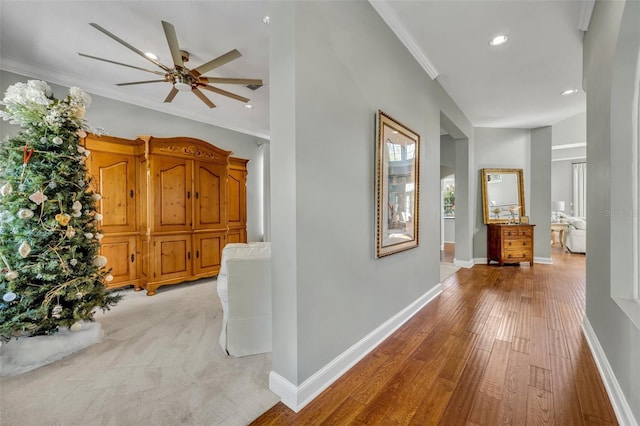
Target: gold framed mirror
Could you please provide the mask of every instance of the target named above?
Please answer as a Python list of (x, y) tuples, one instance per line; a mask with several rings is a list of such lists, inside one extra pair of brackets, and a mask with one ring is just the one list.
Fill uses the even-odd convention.
[(520, 218), (526, 215), (524, 192), (523, 169), (493, 168), (485, 168), (481, 170), (483, 205), (484, 223), (520, 223)]

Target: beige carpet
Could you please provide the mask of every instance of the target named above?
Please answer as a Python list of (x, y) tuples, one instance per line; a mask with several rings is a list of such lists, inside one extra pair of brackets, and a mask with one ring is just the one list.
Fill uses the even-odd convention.
[(441, 262), (440, 265), (440, 283), (444, 282), (446, 279), (460, 269), (460, 267), (453, 264), (454, 263)]
[(102, 325), (106, 337), (103, 341), (57, 362), (19, 376), (0, 379), (0, 425), (28, 425), (246, 425), (278, 402), (279, 398), (268, 389), (268, 376), (271, 366), (270, 353), (235, 359), (225, 356), (218, 344), (222, 313), (214, 279), (197, 282), (159, 288), (156, 296), (148, 297), (145, 292), (126, 291), (123, 301), (106, 314), (99, 313), (95, 317)]

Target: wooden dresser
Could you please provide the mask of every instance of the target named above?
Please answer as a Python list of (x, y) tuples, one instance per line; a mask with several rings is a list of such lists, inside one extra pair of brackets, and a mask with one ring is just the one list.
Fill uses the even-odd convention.
[(488, 224), (487, 249), (487, 265), (493, 260), (498, 262), (500, 266), (506, 263), (513, 263), (528, 262), (533, 266), (534, 225), (530, 224)]

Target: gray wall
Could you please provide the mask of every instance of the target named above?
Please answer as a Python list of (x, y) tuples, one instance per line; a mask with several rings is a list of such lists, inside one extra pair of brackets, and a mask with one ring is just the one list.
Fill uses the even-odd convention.
[(530, 218), (530, 222), (536, 225), (534, 229), (534, 256), (540, 260), (545, 261), (551, 261), (551, 248), (549, 242), (550, 231), (551, 191), (551, 158), (552, 128), (549, 126), (545, 127), (537, 128), (531, 130), (531, 151), (530, 182), (529, 189), (531, 201), (528, 208)]
[(455, 140), (448, 135), (441, 135), (440, 138), (440, 165), (448, 166), (455, 169), (456, 154), (455, 147)]
[(572, 165), (573, 161), (553, 161), (551, 168), (551, 201), (565, 201), (565, 214), (572, 215)]
[(522, 129), (475, 128), (475, 157), (473, 173), (477, 176), (474, 190), (476, 207), (475, 222), (474, 244), (473, 257), (478, 258), (486, 258), (487, 231), (484, 224), (480, 172), (482, 168), (523, 168), (525, 188), (525, 207), (526, 215), (530, 214), (530, 158), (531, 141), (530, 130)]
[[(91, 94), (92, 102), (87, 111), (86, 119), (91, 127), (103, 127), (111, 136), (133, 139), (140, 135), (150, 135), (158, 137), (188, 136), (204, 140), (223, 149), (233, 151), (234, 156), (249, 159), (247, 183), (247, 232), (249, 241), (261, 241), (264, 233), (263, 209), (263, 171), (264, 149), (258, 146), (258, 142), (263, 143), (269, 142), (259, 138), (199, 122), (182, 118)], [(0, 70), (0, 90), (3, 94), (7, 87), (15, 83), (27, 81), (31, 78)], [(3, 140), (7, 135), (15, 133), (19, 128), (0, 120), (0, 136)], [(68, 88), (53, 84), (50, 84), (57, 98), (64, 98), (68, 93)]]
[(567, 144), (585, 143), (587, 138), (586, 129), (586, 112), (582, 112), (556, 123), (552, 126), (553, 130), (552, 139), (552, 145), (555, 146)]
[[(273, 370), (293, 383), (299, 384), (436, 285), (439, 281), (440, 167), (439, 99), (447, 95), (426, 74), (367, 2), (273, 2), (271, 6), (272, 23), (270, 27), (271, 79), (271, 142), (274, 317)], [(374, 190), (375, 114), (379, 108), (421, 134), (420, 167), (420, 244), (417, 248), (375, 260)]]
[[(632, 220), (637, 211), (632, 192), (631, 122), (632, 101), (622, 102), (620, 97), (633, 95), (633, 88), (637, 81), (637, 65), (640, 40), (640, 1), (596, 1), (589, 28), (584, 40), (584, 68), (587, 97), (587, 156), (589, 160), (587, 182), (589, 193), (587, 201), (588, 230), (587, 237), (586, 294), (586, 316), (596, 334), (616, 378), (636, 419), (640, 421), (640, 327), (632, 321), (634, 311), (638, 316), (638, 306), (632, 299), (633, 267), (639, 261), (633, 250)], [(636, 42), (628, 51), (618, 44), (620, 40), (628, 42), (630, 38)], [(612, 212), (631, 212), (622, 216), (606, 214)], [(619, 38), (621, 27), (625, 29), (626, 37)], [(633, 308), (627, 310), (625, 304)], [(624, 293), (614, 298), (617, 293)], [(622, 135), (618, 132), (629, 132)]]

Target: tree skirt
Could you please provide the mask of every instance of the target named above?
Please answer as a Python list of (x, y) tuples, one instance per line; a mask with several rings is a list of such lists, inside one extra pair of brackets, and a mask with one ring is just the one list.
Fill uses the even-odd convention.
[(4, 343), (0, 346), (0, 376), (15, 376), (35, 369), (56, 361), (103, 340), (104, 334), (100, 323), (94, 322), (92, 323), (83, 323), (79, 330), (71, 331), (65, 328), (60, 330), (57, 334), (48, 336), (21, 337)]

